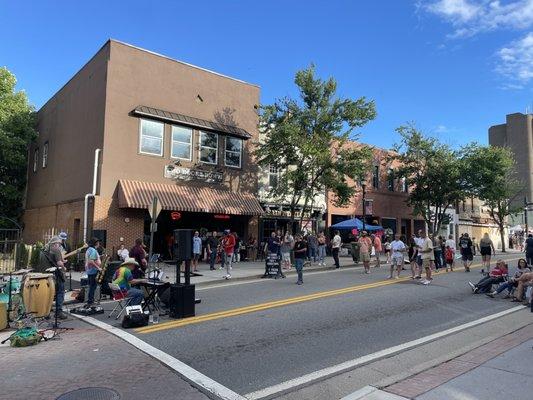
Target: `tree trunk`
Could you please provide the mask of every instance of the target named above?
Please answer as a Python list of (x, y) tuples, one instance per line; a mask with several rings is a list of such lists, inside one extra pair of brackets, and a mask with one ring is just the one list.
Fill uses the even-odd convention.
[(502, 245), (502, 252), (506, 253), (505, 240), (504, 229), (505, 229), (503, 224), (499, 224), (498, 227), (499, 227), (500, 237)]

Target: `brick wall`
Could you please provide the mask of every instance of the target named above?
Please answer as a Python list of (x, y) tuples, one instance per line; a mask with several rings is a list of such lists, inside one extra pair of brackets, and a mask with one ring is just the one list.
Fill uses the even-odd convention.
[(133, 246), (135, 239), (139, 238), (143, 238), (144, 224), (144, 220), (147, 210), (131, 209), (120, 209), (118, 206), (118, 201), (117, 197), (109, 198), (105, 198), (100, 196), (96, 196), (94, 214), (94, 222), (93, 229), (102, 229), (107, 231), (107, 241), (106, 246), (110, 251), (114, 245), (115, 249), (123, 242), (128, 249)]

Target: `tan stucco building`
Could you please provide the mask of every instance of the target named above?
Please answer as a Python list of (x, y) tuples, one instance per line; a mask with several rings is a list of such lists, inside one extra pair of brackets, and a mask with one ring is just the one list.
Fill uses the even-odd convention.
[[(258, 138), (258, 107), (260, 90), (257, 86), (117, 41), (110, 40), (38, 111), (38, 140), (31, 146), (24, 220), (24, 238), (27, 243), (42, 240), (51, 229), (68, 231), (73, 245), (82, 242), (84, 234), (84, 199), (89, 199), (87, 236), (93, 234), (104, 239), (108, 248), (124, 243), (128, 248), (136, 238), (147, 235), (150, 225), (148, 209), (154, 194), (158, 197), (163, 209), (158, 218), (158, 230), (154, 243), (156, 251), (164, 248), (173, 229), (182, 228), (219, 230), (230, 228), (242, 235), (257, 235), (257, 222), (262, 210), (255, 196), (257, 189), (257, 172), (251, 156), (252, 143)], [(87, 195), (92, 193), (95, 169), (96, 175), (94, 196)], [(97, 159), (97, 169), (93, 168), (96, 151)]]

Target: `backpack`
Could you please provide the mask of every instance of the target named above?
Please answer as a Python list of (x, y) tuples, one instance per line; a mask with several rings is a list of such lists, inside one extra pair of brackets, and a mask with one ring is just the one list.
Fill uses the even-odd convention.
[(446, 249), (445, 256), (446, 262), (450, 262), (449, 263), (453, 262), (454, 256), (453, 252), (451, 248), (447, 248), (449, 249)]

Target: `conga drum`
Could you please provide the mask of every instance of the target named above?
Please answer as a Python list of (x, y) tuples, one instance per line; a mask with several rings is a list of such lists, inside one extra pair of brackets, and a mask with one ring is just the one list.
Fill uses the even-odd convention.
[(0, 303), (0, 330), (2, 330), (8, 327), (7, 314), (7, 306), (8, 304), (1, 302)]
[(49, 315), (52, 306), (55, 293), (55, 285), (53, 277), (53, 274), (35, 273), (28, 273), (24, 279), (23, 292), (23, 299), (25, 308), (27, 313), (32, 313), (32, 316), (37, 317), (44, 317)]

